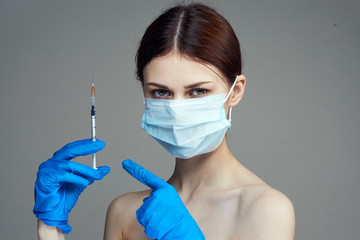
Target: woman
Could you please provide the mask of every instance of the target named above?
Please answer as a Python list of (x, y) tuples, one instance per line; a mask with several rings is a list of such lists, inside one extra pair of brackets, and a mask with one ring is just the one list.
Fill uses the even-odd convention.
[[(294, 211), (290, 200), (283, 194), (272, 188), (237, 161), (228, 148), (225, 134), (231, 123), (231, 109), (239, 103), (244, 93), (246, 79), (242, 72), (240, 48), (236, 35), (227, 21), (214, 10), (201, 4), (178, 5), (169, 9), (157, 18), (147, 29), (140, 43), (137, 55), (137, 75), (142, 84), (145, 98), (145, 112), (142, 119), (142, 128), (176, 158), (174, 173), (166, 183), (130, 160), (123, 161), (123, 166), (130, 174), (151, 188), (150, 190), (126, 194), (118, 197), (110, 205), (107, 214), (104, 239), (160, 239), (164, 240), (175, 239), (269, 239), (286, 240), (294, 238)], [(71, 231), (67, 217), (71, 209), (86, 186), (106, 175), (110, 169), (104, 166), (96, 170), (67, 160), (77, 156), (91, 154), (102, 149), (105, 144), (101, 141), (81, 140), (67, 145), (40, 166), (35, 187), (36, 200), (34, 212), (39, 219), (38, 231), (40, 239), (51, 239), (64, 238), (63, 232), (67, 233)]]

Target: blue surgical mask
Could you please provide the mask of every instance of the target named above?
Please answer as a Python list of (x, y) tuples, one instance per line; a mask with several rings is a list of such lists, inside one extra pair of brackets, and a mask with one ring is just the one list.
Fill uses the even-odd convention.
[(150, 99), (145, 97), (145, 113), (143, 114), (141, 127), (144, 130), (157, 141), (171, 154), (176, 157), (186, 159), (215, 150), (221, 143), (227, 130), (231, 125), (231, 107), (229, 110), (229, 119), (227, 119), (224, 107), (225, 102), (227, 101), (236, 83), (236, 79), (228, 94), (224, 94), (197, 98), (180, 100)]

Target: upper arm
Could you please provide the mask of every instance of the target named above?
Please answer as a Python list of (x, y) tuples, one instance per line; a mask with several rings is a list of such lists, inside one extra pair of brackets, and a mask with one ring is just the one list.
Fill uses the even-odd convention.
[(142, 191), (140, 192), (128, 193), (120, 196), (113, 200), (110, 204), (108, 208), (105, 225), (104, 240), (113, 240), (136, 239), (143, 239), (146, 237), (142, 227), (137, 221), (136, 216), (136, 211), (142, 204), (143, 199), (149, 195), (151, 191)]
[(110, 204), (107, 211), (105, 226), (104, 235), (104, 240), (122, 240), (121, 217), (121, 199), (119, 198), (115, 198)]
[(266, 191), (259, 196), (250, 206), (248, 210), (246, 223), (247, 225), (246, 230), (247, 228), (246, 234), (248, 237), (248, 239), (258, 240), (269, 239), (283, 240), (287, 240), (294, 239), (295, 227), (295, 220), (294, 209), (292, 204), (290, 200), (283, 194), (275, 190), (271, 189)]

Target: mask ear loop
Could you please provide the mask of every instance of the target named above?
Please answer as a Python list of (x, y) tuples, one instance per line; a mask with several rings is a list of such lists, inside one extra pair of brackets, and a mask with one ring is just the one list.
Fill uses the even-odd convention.
[(145, 104), (145, 98), (146, 100), (145, 95), (144, 91), (143, 90), (142, 92), (143, 100), (143, 104)]
[[(224, 102), (226, 102), (230, 96), (230, 95), (234, 88), (237, 82), (237, 76), (232, 86), (229, 91), (229, 92), (226, 97)], [(232, 112), (232, 107), (230, 107), (229, 110), (229, 116), (228, 120), (231, 124), (232, 118), (231, 116)]]

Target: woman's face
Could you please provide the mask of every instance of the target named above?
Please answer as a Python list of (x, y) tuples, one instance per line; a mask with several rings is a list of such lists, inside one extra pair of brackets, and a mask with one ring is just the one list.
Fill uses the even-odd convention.
[(170, 53), (170, 54), (152, 59), (144, 69), (144, 94), (146, 98), (165, 99), (173, 100), (194, 98), (222, 94), (227, 94), (230, 88), (223, 79), (225, 79), (216, 67), (193, 61), (174, 53)]

